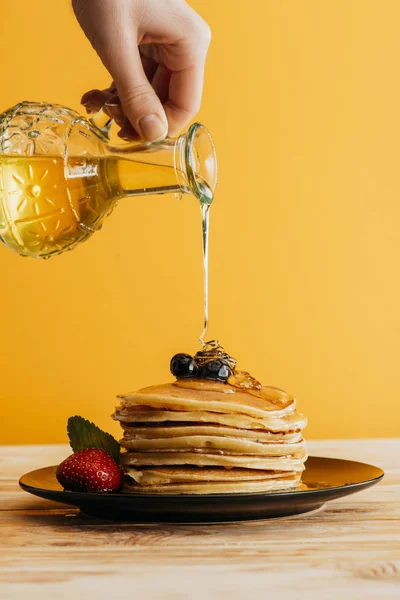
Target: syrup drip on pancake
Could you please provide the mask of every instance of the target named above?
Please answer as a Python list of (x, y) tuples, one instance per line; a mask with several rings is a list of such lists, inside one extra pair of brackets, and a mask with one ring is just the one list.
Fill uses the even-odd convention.
[(236, 369), (237, 362), (236, 359), (229, 355), (219, 341), (214, 340), (204, 344), (203, 349), (199, 351), (193, 356), (181, 353), (174, 356), (171, 361), (171, 372), (177, 379), (194, 378), (213, 380), (229, 384), (234, 387), (250, 390), (261, 390), (263, 385), (259, 382), (246, 371), (240, 371)]

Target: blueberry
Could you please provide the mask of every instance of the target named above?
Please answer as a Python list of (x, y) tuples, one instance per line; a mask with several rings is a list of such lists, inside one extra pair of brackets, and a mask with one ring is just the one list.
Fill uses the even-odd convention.
[(199, 369), (198, 376), (202, 378), (215, 380), (220, 381), (225, 383), (232, 372), (228, 365), (222, 360), (215, 359), (205, 364)]
[(193, 377), (197, 375), (197, 369), (192, 356), (185, 354), (181, 353), (175, 355), (172, 359), (170, 364), (170, 368), (171, 372), (176, 378)]

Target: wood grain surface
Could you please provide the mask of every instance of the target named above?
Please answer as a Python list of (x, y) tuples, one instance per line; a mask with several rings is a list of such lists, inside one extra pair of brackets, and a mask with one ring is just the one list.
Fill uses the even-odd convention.
[(400, 439), (368, 440), (315, 441), (309, 443), (310, 454), (365, 461), (383, 468), (386, 474), (382, 482), (368, 490), (327, 504), (322, 510), (301, 516), (265, 521), (218, 525), (145, 525), (111, 524), (82, 516), (74, 509), (30, 496), (19, 489), (18, 478), (27, 471), (60, 462), (70, 451), (66, 446), (0, 446), (0, 600), (41, 599), (71, 600), (78, 593), (82, 600), (113, 598), (123, 594), (130, 600), (181, 600), (246, 599), (299, 600), (306, 599), (331, 600), (400, 598)]

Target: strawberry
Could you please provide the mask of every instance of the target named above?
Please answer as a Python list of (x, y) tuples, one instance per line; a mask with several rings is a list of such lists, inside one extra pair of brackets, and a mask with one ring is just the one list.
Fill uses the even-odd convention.
[(58, 466), (56, 474), (57, 479), (64, 489), (69, 490), (87, 492), (110, 492), (119, 490), (122, 483), (122, 473), (118, 464), (108, 453), (101, 449), (97, 448), (88, 448), (76, 452), (67, 458)]

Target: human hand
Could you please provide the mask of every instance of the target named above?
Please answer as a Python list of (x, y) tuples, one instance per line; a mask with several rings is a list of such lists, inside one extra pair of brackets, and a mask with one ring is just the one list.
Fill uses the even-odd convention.
[(83, 30), (113, 79), (113, 84), (106, 90), (91, 90), (82, 96), (82, 103), (90, 113), (102, 108), (114, 119), (121, 128), (119, 135), (125, 139), (141, 138), (152, 141), (177, 134), (197, 113), (201, 100), (205, 61), (210, 39), (210, 29), (203, 19), (183, 0), (72, 0), (74, 12)]

